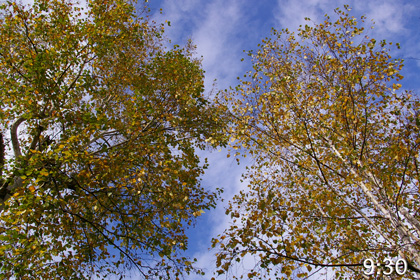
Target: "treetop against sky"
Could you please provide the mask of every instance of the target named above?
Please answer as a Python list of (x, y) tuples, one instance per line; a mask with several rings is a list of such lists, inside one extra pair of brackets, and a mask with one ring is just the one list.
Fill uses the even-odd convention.
[[(350, 15), (359, 18), (363, 15), (367, 17), (365, 35), (376, 39), (378, 44), (384, 38), (387, 42), (400, 43), (401, 49), (392, 47), (390, 54), (393, 59), (403, 59), (404, 66), (399, 73), (405, 78), (398, 82), (403, 86), (398, 91), (410, 90), (415, 97), (419, 91), (420, 69), (419, 43), (420, 39), (419, 23), (420, 3), (413, 1), (363, 1), (359, 0), (347, 1), (314, 0), (300, 1), (271, 1), (267, 0), (257, 1), (236, 0), (228, 1), (214, 0), (210, 1), (200, 0), (149, 0), (147, 4), (151, 9), (151, 19), (164, 25), (165, 29), (164, 37), (172, 42), (159, 41), (171, 49), (174, 44), (184, 46), (189, 38), (198, 47), (194, 50), (176, 51), (164, 57), (149, 70), (153, 76), (164, 68), (176, 70), (179, 65), (195, 79), (191, 85), (187, 79), (182, 80), (182, 75), (178, 76), (179, 86), (186, 85), (190, 88), (204, 89), (203, 96), (214, 96), (216, 92), (239, 84), (238, 76), (246, 80), (245, 74), (252, 69), (253, 64), (246, 51), (252, 50), (256, 52), (265, 37), (270, 37), (272, 27), (279, 31), (284, 27), (295, 32), (300, 25), (308, 24), (312, 26), (323, 22), (325, 13), (335, 19), (334, 8), (342, 8), (346, 3), (351, 8)], [(231, 215), (225, 215), (225, 209), (232, 197), (241, 191), (250, 192), (247, 186), (252, 179), (241, 181), (241, 174), (246, 172), (245, 167), (255, 162), (248, 158), (240, 160), (242, 164), (238, 166), (234, 156), (228, 157), (225, 148), (218, 152), (219, 148), (214, 151), (196, 151), (202, 166), (204, 157), (208, 157), (209, 167), (202, 175), (200, 169), (192, 169), (193, 173), (185, 174), (184, 178), (189, 185), (197, 184), (194, 178), (202, 177), (201, 186), (208, 192), (213, 192), (218, 188), (224, 188), (223, 201), (219, 200), (216, 209), (204, 209), (204, 214), (200, 211), (204, 205), (200, 203), (201, 190), (196, 193), (197, 208), (187, 215), (196, 220), (194, 228), (186, 229), (186, 235), (189, 239), (187, 255), (197, 259), (195, 266), (202, 269), (207, 274), (186, 276), (186, 279), (211, 279), (216, 268), (216, 249), (208, 250), (211, 245), (211, 239), (215, 238), (232, 224)], [(227, 277), (249, 272), (255, 265), (255, 260), (251, 257), (245, 257), (240, 265), (234, 268)], [(164, 164), (170, 157), (172, 148), (164, 149), (164, 138), (148, 139), (150, 145), (159, 145), (162, 149), (161, 160)], [(185, 141), (184, 151), (189, 167), (200, 164)], [(157, 167), (158, 173), (171, 167), (182, 170), (182, 159), (178, 158), (164, 166)], [(197, 111), (181, 112), (174, 104), (173, 111), (180, 115), (181, 119), (196, 116)], [(169, 123), (179, 126), (190, 125), (168, 114)], [(332, 278), (331, 270), (327, 269), (319, 272), (312, 277)], [(204, 73), (188, 60), (193, 61), (189, 51), (193, 52), (192, 57), (200, 58)], [(185, 190), (179, 193), (179, 201), (175, 203), (177, 207), (186, 203)], [(183, 184), (173, 177), (159, 177), (157, 184), (162, 181)], [(120, 166), (118, 170), (122, 170), (127, 167), (146, 163), (133, 161)], [(108, 135), (106, 141), (119, 141), (118, 135)], [(123, 76), (110, 77), (117, 85)], [(148, 126), (148, 120), (137, 119), (138, 123)], [(109, 62), (100, 66), (112, 72)], [(119, 112), (115, 112), (115, 117), (122, 113), (126, 105), (122, 105)], [(57, 149), (64, 153), (66, 148), (58, 145)], [(123, 123), (114, 123), (115, 127), (121, 128)], [(85, 164), (92, 159), (84, 155)], [(140, 275), (133, 271), (132, 280)], [(169, 246), (161, 252), (168, 253), (170, 243), (168, 238)], [(211, 123), (211, 119), (206, 119), (202, 124)], [(143, 2), (139, 1), (137, 8), (143, 7)], [(93, 163), (92, 168), (99, 168), (98, 163)], [(111, 169), (114, 163), (110, 163), (106, 168)], [(159, 126), (150, 126), (155, 131)], [(371, 20), (375, 23), (370, 30)], [(115, 174), (110, 171), (109, 178)], [(139, 98), (137, 102), (146, 102)], [(328, 273), (324, 277), (319, 273)], [(106, 145), (103, 140), (99, 145)], [(33, 3), (27, 0), (22, 3)], [(92, 203), (91, 210), (96, 207)], [(158, 83), (151, 86), (159, 87)], [(65, 34), (66, 29), (60, 30)], [(304, 18), (311, 18), (309, 22)], [(165, 80), (164, 75), (159, 78)], [(125, 81), (126, 85), (132, 81)], [(127, 157), (134, 156), (127, 153)], [(103, 239), (98, 243), (107, 241)], [(179, 241), (178, 244), (187, 242)], [(148, 145), (145, 141), (142, 145)], [(159, 165), (159, 159), (155, 163)]]

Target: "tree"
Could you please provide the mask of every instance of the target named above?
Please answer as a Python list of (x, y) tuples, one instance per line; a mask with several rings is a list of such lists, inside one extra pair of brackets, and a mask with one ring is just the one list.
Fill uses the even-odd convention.
[[(407, 262), (408, 270), (403, 277), (395, 273), (396, 267), (383, 268), (382, 273), (393, 270), (392, 279), (413, 279), (420, 270), (419, 173), (419, 101), (408, 92), (400, 90), (402, 60), (392, 59), (389, 53), (391, 43), (378, 42), (368, 37), (363, 26), (364, 16), (359, 22), (347, 13), (336, 9), (337, 21), (326, 16), (324, 23), (299, 28), (297, 35), (287, 30), (273, 31), (273, 36), (264, 40), (259, 50), (251, 54), (253, 61), (253, 69), (237, 88), (221, 94), (220, 101), (230, 106), (233, 119), (231, 147), (241, 152), (240, 148), (253, 157), (254, 162), (244, 175), (249, 187), (235, 197), (226, 211), (233, 219), (233, 224), (212, 243), (220, 250), (217, 256), (218, 274), (228, 273), (233, 265), (248, 255), (254, 256), (258, 262), (245, 278), (268, 279), (268, 275), (275, 278), (306, 277), (323, 269), (334, 272), (335, 278), (349, 277), (355, 279), (368, 278), (362, 263), (371, 266), (370, 258), (375, 264), (389, 265), (401, 258)], [(403, 260), (397, 268), (402, 273)]]
[(163, 25), (156, 24), (149, 19), (146, 6), (136, 8), (136, 2), (126, 0), (88, 1), (85, 10), (71, 1), (48, 0), (36, 0), (32, 7), (27, 7), (10, 2), (1, 5), (0, 50), (1, 111), (0, 158), (0, 197), (1, 201), (0, 246), (1, 280), (13, 277), (20, 279), (86, 279), (92, 277), (123, 276), (128, 270), (135, 269), (145, 278), (178, 278), (185, 273), (201, 272), (193, 267), (192, 260), (182, 256), (188, 241), (184, 231), (204, 210), (215, 206), (219, 191), (209, 192), (200, 185), (200, 176), (208, 165), (200, 163), (195, 150), (217, 145), (222, 139), (220, 109), (204, 97), (203, 72), (199, 60), (193, 58), (193, 45), (164, 49)]

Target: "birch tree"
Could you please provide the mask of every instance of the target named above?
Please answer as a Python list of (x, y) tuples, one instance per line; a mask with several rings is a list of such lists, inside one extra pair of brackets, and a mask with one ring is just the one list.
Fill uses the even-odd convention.
[[(420, 271), (419, 160), (419, 101), (409, 92), (401, 90), (400, 80), (403, 61), (390, 56), (392, 44), (370, 38), (364, 27), (364, 16), (358, 20), (348, 14), (347, 6), (344, 11), (336, 10), (336, 21), (327, 16), (320, 24), (301, 26), (297, 33), (286, 30), (272, 31), (272, 37), (265, 39), (258, 50), (250, 53), (254, 67), (236, 89), (221, 94), (220, 101), (230, 107), (233, 123), (231, 129), (233, 150), (243, 149), (254, 158), (254, 163), (243, 176), (249, 186), (234, 198), (226, 212), (233, 220), (232, 226), (212, 242), (220, 250), (217, 256), (218, 274), (229, 273), (236, 262), (241, 262), (249, 254), (257, 259), (256, 267), (241, 277), (265, 279), (272, 277), (278, 279), (305, 278), (324, 268), (338, 279), (349, 277), (353, 279), (367, 278), (373, 263), (375, 276), (388, 274), (393, 279), (415, 279)], [(401, 273), (404, 265), (407, 272)]]

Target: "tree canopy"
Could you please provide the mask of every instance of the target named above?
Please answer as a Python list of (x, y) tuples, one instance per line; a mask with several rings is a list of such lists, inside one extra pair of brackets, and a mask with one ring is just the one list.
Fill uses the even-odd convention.
[(143, 4), (124, 0), (100, 1), (90, 0), (84, 8), (69, 0), (36, 0), (32, 6), (25, 6), (8, 1), (1, 5), (0, 30), (0, 126), (0, 200), (1, 204), (0, 225), (0, 278), (37, 279), (83, 279), (116, 275), (124, 276), (127, 270), (134, 269), (144, 277), (178, 279), (182, 273), (195, 271), (191, 260), (181, 255), (188, 243), (184, 230), (206, 209), (214, 207), (218, 192), (208, 192), (200, 184), (200, 177), (206, 167), (196, 155), (196, 150), (217, 145), (224, 135), (220, 133), (223, 125), (219, 109), (204, 97), (203, 72), (199, 60), (193, 58), (194, 47), (190, 44), (168, 50), (163, 35), (164, 26), (151, 21)]
[[(234, 198), (226, 212), (233, 218), (233, 224), (212, 243), (220, 250), (217, 257), (218, 274), (229, 273), (234, 265), (250, 255), (257, 259), (256, 267), (241, 277), (264, 279), (305, 278), (324, 269), (334, 272), (337, 279), (348, 277), (354, 279), (369, 278), (363, 265), (365, 260), (372, 259), (375, 264), (390, 265), (393, 270), (392, 279), (415, 279), (420, 270), (419, 161), (420, 128), (419, 101), (409, 92), (400, 90), (401, 71), (404, 61), (390, 57), (391, 43), (370, 38), (364, 27), (364, 17), (358, 20), (348, 14), (347, 8), (342, 11), (338, 9), (334, 20), (327, 16), (323, 22), (301, 26), (296, 34), (286, 29), (280, 31), (274, 30), (272, 37), (265, 39), (256, 52), (250, 52), (254, 67), (238, 87), (220, 94), (220, 102), (229, 107), (233, 122), (231, 128), (232, 146), (236, 151), (242, 149), (254, 158), (254, 162), (243, 177), (249, 186)], [(404, 275), (395, 274), (395, 261), (401, 258), (407, 262), (408, 270)]]

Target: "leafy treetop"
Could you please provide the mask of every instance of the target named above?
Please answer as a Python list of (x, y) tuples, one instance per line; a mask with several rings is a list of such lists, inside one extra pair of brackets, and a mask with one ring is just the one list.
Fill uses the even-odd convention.
[(223, 139), (221, 110), (203, 96), (203, 72), (199, 61), (193, 58), (194, 47), (189, 43), (185, 48), (164, 49), (163, 26), (149, 20), (146, 9), (137, 14), (135, 2), (122, 0), (104, 1), (89, 0), (85, 9), (70, 1), (48, 0), (36, 0), (32, 6), (26, 7), (9, 1), (1, 5), (0, 32), (0, 126), (0, 198), (1, 206), (0, 247), (1, 279), (17, 278), (22, 279), (54, 279), (59, 275), (65, 279), (86, 279), (93, 275), (104, 278), (113, 274), (123, 276), (127, 270), (136, 269), (145, 279), (149, 277), (178, 279), (182, 273), (197, 272), (191, 261), (180, 253), (187, 248), (188, 241), (184, 231), (204, 210), (214, 206), (218, 193), (209, 192), (200, 186), (200, 177), (207, 165), (201, 164), (194, 150), (207, 147), (206, 140), (212, 137), (212, 146), (216, 146)]
[(358, 21), (347, 13), (347, 8), (343, 11), (336, 9), (336, 21), (327, 16), (321, 24), (302, 26), (296, 34), (287, 30), (273, 31), (273, 36), (264, 40), (258, 51), (250, 54), (253, 60), (253, 69), (237, 88), (220, 95), (220, 102), (229, 107), (233, 122), (231, 129), (233, 149), (243, 146), (256, 160), (243, 177), (249, 181), (249, 187), (234, 198), (227, 210), (234, 222), (219, 238), (213, 240), (213, 245), (220, 249), (217, 259), (218, 273), (228, 273), (236, 262), (241, 262), (246, 255), (254, 255), (258, 261), (256, 267), (241, 277), (264, 279), (306, 278), (324, 268), (333, 269), (338, 280), (344, 277), (359, 278), (363, 273), (363, 260), (370, 258), (385, 265), (384, 260), (402, 258), (408, 262), (408, 272), (402, 276), (393, 273), (394, 278), (414, 279), (420, 271), (419, 170), (418, 160), (420, 139), (419, 101), (408, 92), (400, 91), (402, 60), (394, 59), (389, 55), (391, 43), (369, 39), (363, 26), (364, 16)]

